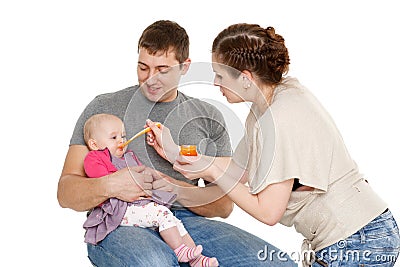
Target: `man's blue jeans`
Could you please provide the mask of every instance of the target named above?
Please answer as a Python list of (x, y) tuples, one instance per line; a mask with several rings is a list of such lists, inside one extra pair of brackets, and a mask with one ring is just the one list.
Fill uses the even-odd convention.
[[(187, 210), (176, 210), (172, 212), (179, 219), (180, 219), (196, 244), (201, 244), (203, 247), (203, 255), (217, 258), (221, 267), (289, 266), (298, 266), (286, 256), (281, 253), (275, 253), (270, 257), (259, 259), (259, 251), (263, 250), (267, 247), (269, 251), (274, 251), (279, 252), (279, 250), (261, 239), (236, 227), (223, 222), (206, 219)], [(89, 258), (94, 265), (100, 267), (110, 267), (114, 266), (119, 267), (127, 266), (144, 267), (176, 267), (183, 266), (188, 267), (188, 263), (178, 263), (177, 258), (172, 250), (161, 238), (158, 232), (151, 229), (146, 229), (137, 227), (121, 226), (112, 232), (101, 242), (97, 245), (87, 244)]]

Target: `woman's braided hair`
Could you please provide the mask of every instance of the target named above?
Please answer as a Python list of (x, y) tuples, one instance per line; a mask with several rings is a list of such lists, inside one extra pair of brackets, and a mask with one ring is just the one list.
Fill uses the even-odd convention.
[(282, 79), (282, 75), (288, 72), (290, 61), (287, 48), (286, 48), (283, 37), (275, 33), (275, 30), (272, 26), (265, 29), (256, 24), (249, 24), (242, 23), (232, 25), (222, 31), (215, 39), (213, 43), (212, 50), (218, 60), (218, 62), (229, 66), (240, 71), (247, 70), (257, 75), (260, 80), (267, 84), (278, 84)]

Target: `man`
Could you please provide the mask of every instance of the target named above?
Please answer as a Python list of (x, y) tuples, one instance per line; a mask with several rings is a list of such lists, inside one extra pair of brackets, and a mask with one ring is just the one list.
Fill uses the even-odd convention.
[[(58, 190), (58, 199), (61, 206), (80, 211), (87, 211), (108, 199), (113, 197), (130, 202), (146, 194), (145, 190), (156, 189), (171, 191), (177, 194), (177, 201), (172, 209), (175, 216), (181, 220), (196, 243), (203, 244), (203, 254), (216, 257), (221, 266), (265, 266), (266, 262), (258, 260), (257, 253), (267, 245), (273, 249), (268, 243), (244, 231), (222, 222), (207, 219), (204, 217), (228, 217), (234, 207), (232, 201), (216, 186), (197, 187), (196, 181), (189, 181), (173, 170), (169, 162), (159, 157), (153, 149), (146, 145), (144, 138), (134, 140), (130, 145), (144, 165), (151, 167), (168, 175), (162, 179), (146, 174), (144, 166), (121, 170), (110, 175), (96, 179), (87, 179), (83, 169), (83, 160), (88, 151), (83, 140), (83, 125), (90, 116), (99, 113), (111, 113), (124, 120), (127, 135), (131, 136), (142, 128), (147, 118), (165, 124), (178, 144), (197, 144), (201, 153), (216, 156), (231, 156), (230, 142), (221, 113), (214, 107), (202, 101), (188, 97), (178, 91), (179, 80), (188, 70), (190, 64), (189, 53), (189, 40), (185, 30), (173, 21), (157, 21), (146, 28), (139, 40), (138, 49), (139, 53), (137, 70), (139, 85), (112, 93), (98, 96), (88, 105), (81, 115), (75, 127), (60, 179)], [(179, 264), (174, 253), (162, 240), (155, 230), (136, 227), (118, 227), (97, 245), (88, 244), (88, 252), (91, 262), (97, 266), (189, 266), (186, 264)], [(273, 264), (285, 264), (275, 258)]]

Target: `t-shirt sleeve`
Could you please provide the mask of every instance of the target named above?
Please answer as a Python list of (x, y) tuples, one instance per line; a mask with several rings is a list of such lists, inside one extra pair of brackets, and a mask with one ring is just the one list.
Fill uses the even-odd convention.
[(243, 137), (237, 146), (233, 155), (233, 160), (237, 165), (243, 169), (247, 169), (248, 159), (249, 153), (248, 149), (248, 145), (246, 142), (246, 141), (245, 137)]
[(116, 115), (122, 119), (121, 114), (122, 112), (122, 117), (125, 112), (124, 105), (121, 100), (121, 96), (113, 97), (113, 94), (103, 94), (95, 97), (86, 107), (79, 117), (74, 129), (73, 134), (70, 140), (70, 145), (86, 145), (84, 140), (83, 131), (84, 125), (88, 118), (96, 114), (102, 113), (106, 113)]
[(212, 131), (211, 138), (213, 141), (217, 151), (216, 156), (221, 157), (222, 157), (232, 156), (232, 150), (230, 138), (224, 118), (220, 111), (219, 111), (214, 107), (215, 111), (213, 116)]
[(197, 144), (199, 152), (208, 156), (215, 157), (228, 157), (232, 156), (232, 149), (230, 139), (225, 120), (221, 112), (215, 106), (210, 103), (196, 99), (189, 99), (179, 106), (179, 112), (181, 113), (185, 112), (189, 115), (183, 115), (185, 121), (182, 130), (178, 129), (178, 137), (177, 144)]
[[(270, 184), (286, 180), (282, 176), (274, 177), (270, 176), (275, 154), (276, 136), (274, 121), (271, 112), (268, 110), (255, 124), (253, 130), (247, 129), (247, 133), (252, 136), (245, 137), (248, 152), (247, 169), (249, 172), (249, 187), (251, 193), (258, 193)], [(244, 161), (244, 155), (242, 155)]]
[(335, 136), (335, 129), (318, 109), (309, 101), (304, 100), (302, 97), (297, 97), (272, 106), (272, 112), (263, 117), (260, 121), (260, 128), (254, 137), (258, 140), (252, 144), (255, 151), (252, 155), (251, 161), (255, 157), (258, 161), (253, 163), (253, 171), (250, 170), (249, 186), (252, 193), (258, 193), (271, 184), (282, 182), (289, 179), (298, 178), (301, 184), (309, 186), (326, 192), (329, 181)]
[(72, 136), (70, 140), (70, 145), (86, 145), (84, 140), (84, 136), (83, 131), (84, 125), (88, 118), (100, 112), (96, 111), (98, 106), (98, 97), (96, 97), (89, 103), (81, 114), (76, 123)]

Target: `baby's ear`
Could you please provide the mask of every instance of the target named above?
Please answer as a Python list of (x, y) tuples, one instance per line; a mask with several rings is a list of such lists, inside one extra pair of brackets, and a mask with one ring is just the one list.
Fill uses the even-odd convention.
[(95, 140), (93, 139), (89, 139), (87, 143), (88, 143), (88, 146), (90, 150), (98, 150), (98, 147)]

